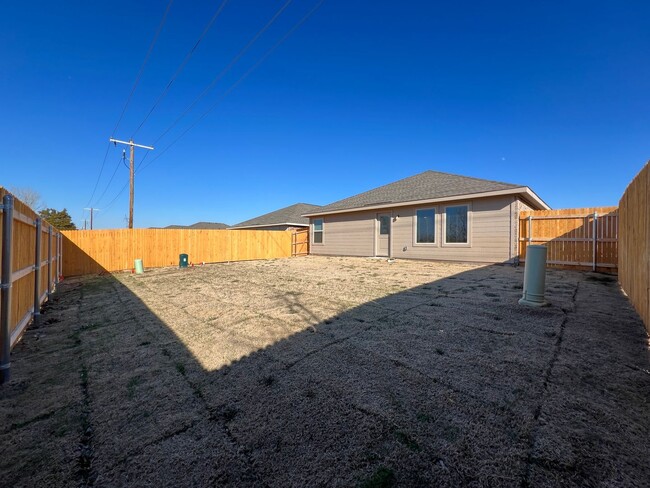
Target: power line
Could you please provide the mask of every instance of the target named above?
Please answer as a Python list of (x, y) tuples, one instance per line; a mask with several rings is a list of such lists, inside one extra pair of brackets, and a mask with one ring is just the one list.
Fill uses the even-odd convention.
[(188, 52), (176, 71), (172, 76), (165, 88), (154, 103), (150, 110), (131, 136), (131, 139), (133, 139), (168, 92), (171, 87), (186, 65), (205, 36), (221, 13), (224, 8), (229, 1), (230, 0), (223, 0), (223, 1), (211, 19), (206, 26), (196, 42), (189, 52)]
[(277, 19), (292, 2), (294, 0), (288, 0), (256, 34), (249, 41), (235, 56), (223, 70), (217, 74), (210, 83), (191, 103), (176, 119), (154, 142), (155, 144), (179, 123), (196, 105), (203, 98), (213, 89), (216, 84), (244, 55)]
[(130, 93), (123, 108), (119, 118), (111, 134), (114, 135), (118, 128), (135, 91), (138, 85), (147, 63), (159, 36), (166, 21), (168, 14), (173, 3), (173, 0), (169, 0), (165, 11), (157, 29), (151, 42), (142, 64), (139, 70)]
[(120, 163), (123, 163), (127, 168), (128, 170), (128, 165), (126, 165), (126, 161), (125, 150), (123, 150), (123, 153), (117, 163), (109, 181), (104, 190), (97, 200), (96, 203), (98, 205), (110, 187), (111, 184), (117, 172), (120, 167)]
[(134, 155), (135, 147), (137, 147), (149, 150), (153, 150), (153, 147), (134, 143), (132, 139), (128, 141), (123, 141), (112, 138), (111, 137), (110, 141), (116, 144), (122, 144), (130, 146), (130, 163), (129, 167), (130, 173), (130, 191), (129, 214), (128, 225), (129, 229), (133, 229), (134, 201), (134, 186), (135, 166), (134, 161), (135, 157)]
[(110, 148), (110, 143), (109, 141), (106, 151), (101, 165), (99, 174), (97, 178), (90, 198), (86, 206), (90, 205), (91, 202), (94, 196), (102, 174)]
[(104, 207), (104, 211), (105, 211), (112, 206), (126, 189), (129, 185), (130, 183), (128, 180), (127, 182), (122, 188), (109, 203), (105, 206)]
[[(199, 118), (159, 153), (145, 165), (139, 169), (141, 172), (158, 159), (186, 134), (197, 125), (213, 110), (242, 82), (253, 72), (282, 44), (299, 28), (321, 7), (325, 0), (321, 0), (299, 21), (278, 41), (250, 68), (217, 99), (215, 103), (208, 108)], [(143, 159), (140, 164), (144, 163), (144, 157)]]
[[(302, 18), (278, 41), (250, 68), (234, 83), (229, 88), (219, 99), (190, 126), (175, 139), (147, 164), (142, 166), (148, 154), (143, 157), (138, 166), (138, 170), (141, 171), (148, 167), (159, 158), (175, 144), (223, 101), (224, 98), (229, 94), (256, 69), (299, 28), (321, 7), (325, 0), (321, 0)], [(129, 182), (127, 182), (109, 203), (104, 206), (104, 212), (113, 205), (129, 186)]]
[[(288, 0), (271, 18), (232, 59), (229, 63), (192, 102), (175, 120), (163, 133), (154, 140), (153, 144), (156, 144), (186, 116), (195, 106), (203, 98), (213, 89), (216, 84), (241, 58), (253, 45), (259, 38), (277, 19), (287, 7), (291, 4), (293, 0)], [(140, 168), (149, 155), (148, 151), (138, 164), (137, 168)]]
[[(174, 0), (169, 0), (167, 7), (146, 54), (130, 93), (126, 101), (119, 118), (113, 130), (113, 134), (118, 128), (140, 80), (142, 74), (154, 47), (165, 22), (173, 1)], [(97, 178), (90, 198), (86, 206), (89, 207), (93, 199), (103, 172), (111, 144), (109, 141), (100, 169), (100, 171)]]

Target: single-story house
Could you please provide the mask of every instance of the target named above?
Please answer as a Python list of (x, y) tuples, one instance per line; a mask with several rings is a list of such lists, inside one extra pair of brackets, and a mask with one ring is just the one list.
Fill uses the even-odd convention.
[(230, 229), (268, 230), (308, 229), (310, 220), (302, 215), (308, 212), (317, 211), (321, 206), (304, 203), (296, 203), (296, 204), (288, 206), (260, 216), (241, 222), (230, 227)]
[(499, 182), (433, 171), (421, 173), (330, 204), (304, 214), (310, 221), (310, 253), (318, 255), (379, 256), (383, 257), (485, 262), (491, 263), (512, 262), (518, 254), (518, 238), (519, 212), (523, 210), (541, 210), (551, 208), (527, 186)]

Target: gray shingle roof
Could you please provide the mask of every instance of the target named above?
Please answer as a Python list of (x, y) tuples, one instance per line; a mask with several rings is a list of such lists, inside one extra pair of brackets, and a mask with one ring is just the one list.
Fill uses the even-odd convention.
[(247, 220), (234, 225), (230, 228), (265, 226), (289, 224), (296, 224), (309, 225), (309, 219), (301, 215), (310, 212), (318, 211), (321, 207), (317, 205), (302, 203), (298, 203), (248, 220)]
[(182, 225), (169, 225), (163, 229), (197, 229), (204, 230), (202, 229), (220, 230), (227, 229), (228, 225), (224, 223), (206, 222), (198, 222), (188, 226)]
[(324, 213), (331, 211), (337, 211), (391, 203), (402, 204), (406, 202), (424, 200), (511, 189), (524, 187), (521, 185), (511, 184), (439, 172), (429, 170), (424, 172), (326, 205), (313, 212)]

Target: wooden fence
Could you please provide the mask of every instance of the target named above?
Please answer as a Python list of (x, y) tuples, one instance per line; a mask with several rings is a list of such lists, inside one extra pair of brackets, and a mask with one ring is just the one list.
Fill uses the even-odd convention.
[(142, 259), (145, 267), (156, 267), (179, 265), (179, 254), (184, 253), (189, 254), (189, 261), (195, 264), (290, 257), (292, 253), (292, 231), (240, 230), (149, 229), (119, 229), (107, 230), (63, 231), (63, 275), (69, 276), (126, 270), (134, 268), (134, 259)]
[(9, 353), (19, 339), (30, 321), (39, 314), (41, 304), (53, 293), (61, 274), (61, 258), (62, 242), (60, 233), (45, 221), (41, 220), (37, 214), (24, 203), (16, 199), (1, 186), (0, 193), (2, 216), (0, 220), (0, 236), (2, 236), (2, 257), (0, 267), (0, 383), (7, 381), (10, 376)]
[(309, 254), (309, 230), (307, 229), (295, 231), (292, 235), (292, 256), (303, 256)]
[(620, 201), (620, 243), (619, 280), (621, 285), (646, 325), (646, 329), (650, 332), (650, 163), (647, 163), (640, 173), (635, 177), (625, 191)]
[(526, 249), (527, 244), (542, 244), (547, 246), (547, 264), (553, 266), (572, 267), (607, 272), (616, 272), (618, 264), (618, 207), (593, 207), (587, 208), (521, 212), (519, 220), (519, 252), (520, 260), (525, 261)]

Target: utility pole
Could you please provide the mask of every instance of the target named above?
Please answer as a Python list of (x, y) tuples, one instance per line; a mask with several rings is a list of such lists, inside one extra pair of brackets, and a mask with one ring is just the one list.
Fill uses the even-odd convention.
[(154, 148), (150, 146), (139, 145), (134, 143), (132, 139), (127, 142), (111, 138), (108, 140), (116, 145), (119, 143), (124, 144), (130, 146), (130, 192), (129, 215), (129, 219), (128, 228), (131, 229), (133, 228), (133, 217), (134, 195), (134, 175), (135, 171), (134, 164), (134, 151), (135, 147), (139, 147), (144, 149), (153, 150)]
[(84, 208), (84, 210), (90, 210), (90, 230), (94, 229), (93, 228), (93, 211), (98, 211), (101, 209), (90, 207), (92, 208)]

